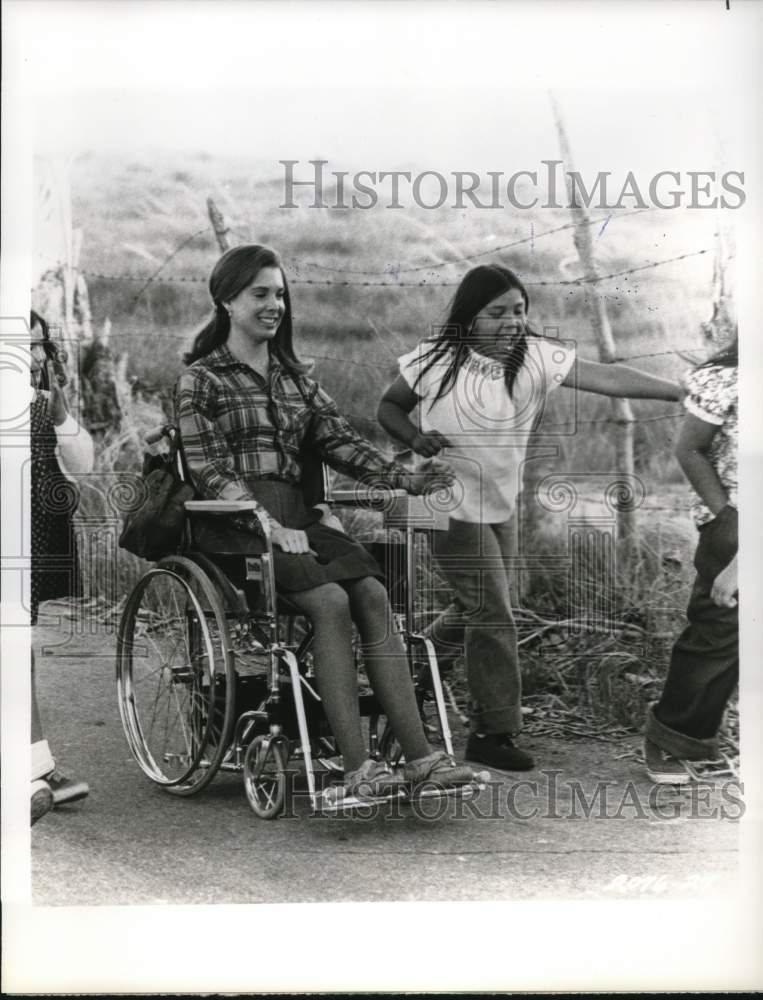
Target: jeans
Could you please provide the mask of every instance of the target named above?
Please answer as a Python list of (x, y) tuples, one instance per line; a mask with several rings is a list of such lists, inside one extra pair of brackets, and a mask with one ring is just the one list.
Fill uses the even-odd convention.
[(470, 723), (473, 732), (513, 734), (521, 730), (521, 678), (519, 669), (516, 628), (512, 612), (509, 586), (508, 567), (513, 548), (510, 523), (480, 524), (450, 519), (448, 532), (434, 532), (432, 544), (435, 563), (454, 592), (453, 604), (430, 626), (429, 633), (436, 646), (439, 660), (453, 659), (464, 649), (470, 700)]
[(646, 737), (671, 755), (690, 760), (712, 759), (718, 756), (717, 735), (726, 705), (738, 682), (738, 608), (719, 607), (712, 601), (710, 594), (715, 577), (730, 562), (737, 550), (737, 511), (732, 507), (725, 507), (712, 521), (700, 527), (700, 538), (694, 561), (697, 572), (687, 611), (688, 624), (674, 645), (668, 674), (661, 698), (647, 716)]

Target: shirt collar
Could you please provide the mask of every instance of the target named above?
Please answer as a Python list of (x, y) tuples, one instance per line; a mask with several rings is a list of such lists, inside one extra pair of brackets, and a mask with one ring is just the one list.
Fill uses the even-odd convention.
[[(208, 367), (218, 369), (237, 367), (257, 372), (244, 362), (235, 357), (230, 350), (225, 342), (214, 349), (205, 357), (204, 361)], [(282, 369), (282, 365), (275, 356), (271, 354), (269, 358), (268, 370), (271, 377), (281, 373)]]
[(505, 373), (504, 365), (499, 361), (482, 354), (474, 349), (469, 347), (468, 363), (478, 369), (480, 373), (489, 375), (493, 379), (503, 378)]

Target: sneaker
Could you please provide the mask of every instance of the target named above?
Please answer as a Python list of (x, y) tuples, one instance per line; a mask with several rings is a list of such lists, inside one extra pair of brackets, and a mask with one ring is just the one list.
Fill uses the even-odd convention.
[(53, 798), (53, 803), (55, 807), (85, 798), (89, 793), (89, 787), (86, 782), (72, 779), (68, 777), (56, 767), (45, 779), (52, 792)]
[(32, 826), (41, 818), (53, 808), (53, 795), (49, 786), (45, 780), (39, 779), (32, 782), (31, 787), (31, 824)]
[(691, 773), (683, 761), (669, 754), (649, 740), (644, 740), (644, 755), (647, 775), (654, 784), (666, 784), (681, 785), (689, 783), (691, 779)]
[(526, 752), (515, 745), (508, 734), (488, 734), (472, 733), (468, 739), (465, 755), (467, 759), (481, 763), (496, 769), (510, 771), (523, 771), (532, 770), (535, 765), (533, 758)]
[(405, 764), (404, 770), (405, 780), (414, 786), (425, 784), (429, 784), (443, 788), (451, 788), (473, 783), (478, 777), (468, 765), (456, 763), (454, 759), (444, 751), (436, 751), (424, 757)]

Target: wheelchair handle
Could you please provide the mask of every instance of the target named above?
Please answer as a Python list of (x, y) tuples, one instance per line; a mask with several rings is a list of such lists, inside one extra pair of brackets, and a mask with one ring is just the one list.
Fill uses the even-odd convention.
[(171, 439), (171, 428), (167, 425), (161, 425), (146, 432), (144, 440), (149, 445), (157, 443), (165, 436)]

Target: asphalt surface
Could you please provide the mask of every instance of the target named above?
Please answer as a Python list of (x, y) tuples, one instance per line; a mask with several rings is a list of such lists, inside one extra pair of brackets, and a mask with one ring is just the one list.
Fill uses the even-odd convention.
[[(137, 768), (123, 735), (115, 696), (113, 634), (74, 636), (54, 650), (45, 645), (62, 641), (47, 615), (36, 633), (39, 698), (46, 732), (61, 769), (90, 783), (89, 798), (47, 814), (32, 830), (33, 902), (45, 905), (374, 901), (507, 901), (553, 899), (685, 898), (729, 895), (737, 879), (739, 818), (743, 811), (737, 786), (721, 783), (679, 793), (669, 787), (654, 791), (631, 751), (639, 747), (637, 738), (615, 743), (560, 742), (546, 738), (526, 741), (538, 761), (538, 770), (521, 775), (496, 772), (478, 800), (408, 808), (390, 807), (367, 819), (312, 816), (298, 780), (287, 816), (269, 822), (258, 818), (249, 808), (239, 775), (223, 774), (195, 798), (175, 799), (150, 782)], [(465, 735), (456, 727), (457, 749)]]

